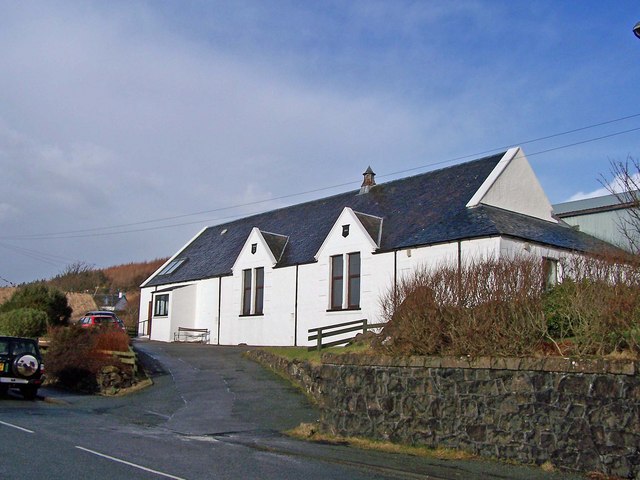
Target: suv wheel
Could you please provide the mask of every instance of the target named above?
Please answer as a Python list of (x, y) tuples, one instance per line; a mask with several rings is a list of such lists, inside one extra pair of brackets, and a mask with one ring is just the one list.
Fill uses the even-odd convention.
[(33, 355), (29, 354), (23, 354), (16, 358), (13, 365), (15, 374), (24, 377), (30, 377), (34, 375), (38, 370), (39, 366), (39, 362)]

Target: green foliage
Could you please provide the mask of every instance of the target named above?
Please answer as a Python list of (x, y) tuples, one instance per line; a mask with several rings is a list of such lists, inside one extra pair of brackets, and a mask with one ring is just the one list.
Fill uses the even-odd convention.
[(68, 304), (66, 296), (57, 289), (41, 284), (31, 284), (23, 287), (16, 291), (9, 300), (0, 306), (0, 313), (5, 313), (17, 309), (28, 308), (40, 310), (46, 313), (48, 325), (52, 327), (68, 324), (72, 311)]
[(40, 310), (29, 308), (19, 308), (14, 310), (0, 314), (0, 334), (12, 336), (29, 337), (36, 338), (45, 334), (47, 330), (47, 314)]
[(575, 314), (572, 299), (576, 293), (576, 283), (569, 278), (563, 282), (556, 285), (545, 293), (543, 297), (543, 309), (547, 323), (548, 335), (555, 340), (561, 340), (573, 336), (573, 330), (572, 325), (576, 323)]

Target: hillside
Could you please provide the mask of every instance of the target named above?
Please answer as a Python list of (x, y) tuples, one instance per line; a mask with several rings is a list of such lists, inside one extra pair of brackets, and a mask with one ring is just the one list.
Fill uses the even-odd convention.
[[(113, 294), (122, 293), (126, 295), (127, 303), (125, 310), (117, 313), (127, 325), (132, 326), (137, 323), (139, 307), (139, 285), (162, 265), (167, 259), (156, 259), (151, 261), (123, 264), (100, 269), (94, 268), (83, 263), (78, 263), (68, 266), (65, 271), (50, 279), (41, 282), (57, 288), (66, 293), (69, 305), (74, 310), (71, 317), (72, 321), (78, 320), (85, 312), (99, 308), (99, 298), (107, 294)], [(2, 287), (0, 291), (0, 305), (8, 300), (18, 288), (14, 287)]]
[(68, 292), (99, 294), (105, 294), (123, 292), (130, 293), (138, 290), (139, 285), (163, 264), (167, 259), (156, 259), (151, 261), (124, 264), (98, 269), (81, 262), (70, 265), (61, 273), (44, 282), (63, 291)]

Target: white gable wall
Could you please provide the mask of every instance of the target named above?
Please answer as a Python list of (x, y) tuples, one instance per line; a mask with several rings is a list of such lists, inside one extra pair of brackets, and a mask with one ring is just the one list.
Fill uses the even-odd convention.
[[(233, 275), (222, 279), (222, 295), (220, 337), (220, 344), (235, 345), (242, 343), (253, 345), (292, 345), (294, 336), (295, 274), (295, 267), (274, 270), (276, 260), (259, 230), (254, 228), (248, 238), (233, 267)], [(250, 268), (253, 272), (260, 267), (264, 268), (264, 294), (263, 311), (262, 315), (242, 315), (243, 285), (243, 271)], [(252, 245), (256, 246), (252, 254)]]
[[(299, 266), (298, 337), (298, 344), (308, 345), (308, 329), (357, 320), (366, 319), (373, 323), (379, 321), (379, 306), (378, 299), (382, 284), (392, 281), (393, 263), (393, 255), (374, 255), (377, 246), (352, 210), (347, 206), (339, 216), (316, 255), (317, 263)], [(330, 297), (331, 281), (331, 257), (335, 255), (344, 255), (344, 265), (348, 264), (346, 255), (352, 253), (360, 253), (360, 309), (351, 309), (331, 310)], [(343, 280), (345, 300), (348, 280), (346, 276)], [(349, 226), (348, 236), (343, 236), (343, 228), (345, 224)], [(335, 341), (341, 337), (334, 337)]]
[(523, 152), (520, 148), (512, 148), (506, 152), (504, 156), (466, 206), (473, 207), (482, 204), (488, 205), (553, 222), (558, 222), (552, 216), (552, 207), (537, 178)]

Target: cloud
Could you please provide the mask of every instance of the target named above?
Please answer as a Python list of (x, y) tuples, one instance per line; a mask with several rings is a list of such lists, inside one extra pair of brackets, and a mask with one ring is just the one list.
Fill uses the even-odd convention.
[(583, 192), (581, 191), (574, 194), (570, 197), (568, 201), (572, 201), (609, 195), (616, 193), (623, 193), (627, 190), (627, 186), (636, 185), (640, 185), (640, 172), (631, 174), (626, 180), (622, 177), (618, 175), (604, 186), (601, 187), (589, 192)]
[[(7, 2), (0, 18), (0, 181), (0, 241), (23, 243), (29, 248), (57, 256), (59, 263), (69, 258), (104, 265), (170, 255), (203, 226), (234, 213), (249, 213), (335, 192), (330, 190), (222, 212), (181, 217), (187, 213), (209, 210), (351, 182), (356, 189), (368, 164), (381, 175), (552, 133), (556, 119), (587, 104), (575, 85), (588, 77), (570, 61), (574, 50), (567, 49), (562, 69), (548, 67), (539, 56), (557, 48), (562, 16), (550, 18), (542, 7), (463, 1), (451, 6), (433, 2), (326, 2), (298, 4), (286, 2), (169, 2)], [(52, 264), (41, 271), (35, 259), (0, 254), (0, 264), (17, 282), (58, 272)], [(23, 235), (78, 231), (75, 237), (26, 240)], [(565, 188), (568, 183), (553, 160), (545, 175)], [(153, 231), (147, 228), (184, 222), (202, 222)], [(590, 67), (610, 70), (608, 56)], [(588, 97), (605, 103), (607, 96), (594, 93)], [(106, 236), (109, 231), (142, 231)], [(152, 221), (172, 216), (181, 220)], [(587, 78), (604, 78), (595, 71)]]
[[(355, 96), (350, 90), (316, 88), (279, 71), (163, 31), (163, 21), (151, 11), (137, 12), (146, 21), (141, 29), (125, 15), (130, 10), (75, 9), (63, 4), (12, 7), (0, 24), (0, 100), (7, 108), (0, 113), (0, 188), (3, 192), (0, 224), (2, 241), (21, 242), (24, 235), (83, 231), (75, 238), (28, 241), (30, 248), (94, 264), (139, 260), (168, 255), (200, 228), (196, 225), (167, 230), (167, 235), (146, 234), (104, 237), (101, 227), (140, 222), (267, 198), (278, 192), (305, 191), (347, 181), (359, 182), (361, 173), (370, 163), (383, 170), (395, 153), (408, 156), (425, 150), (427, 142), (420, 129), (438, 126), (435, 109), (416, 110), (364, 91)], [(3, 264), (17, 271), (12, 278), (22, 282), (35, 267), (11, 257)], [(280, 201), (252, 208), (258, 211), (284, 204)]]

